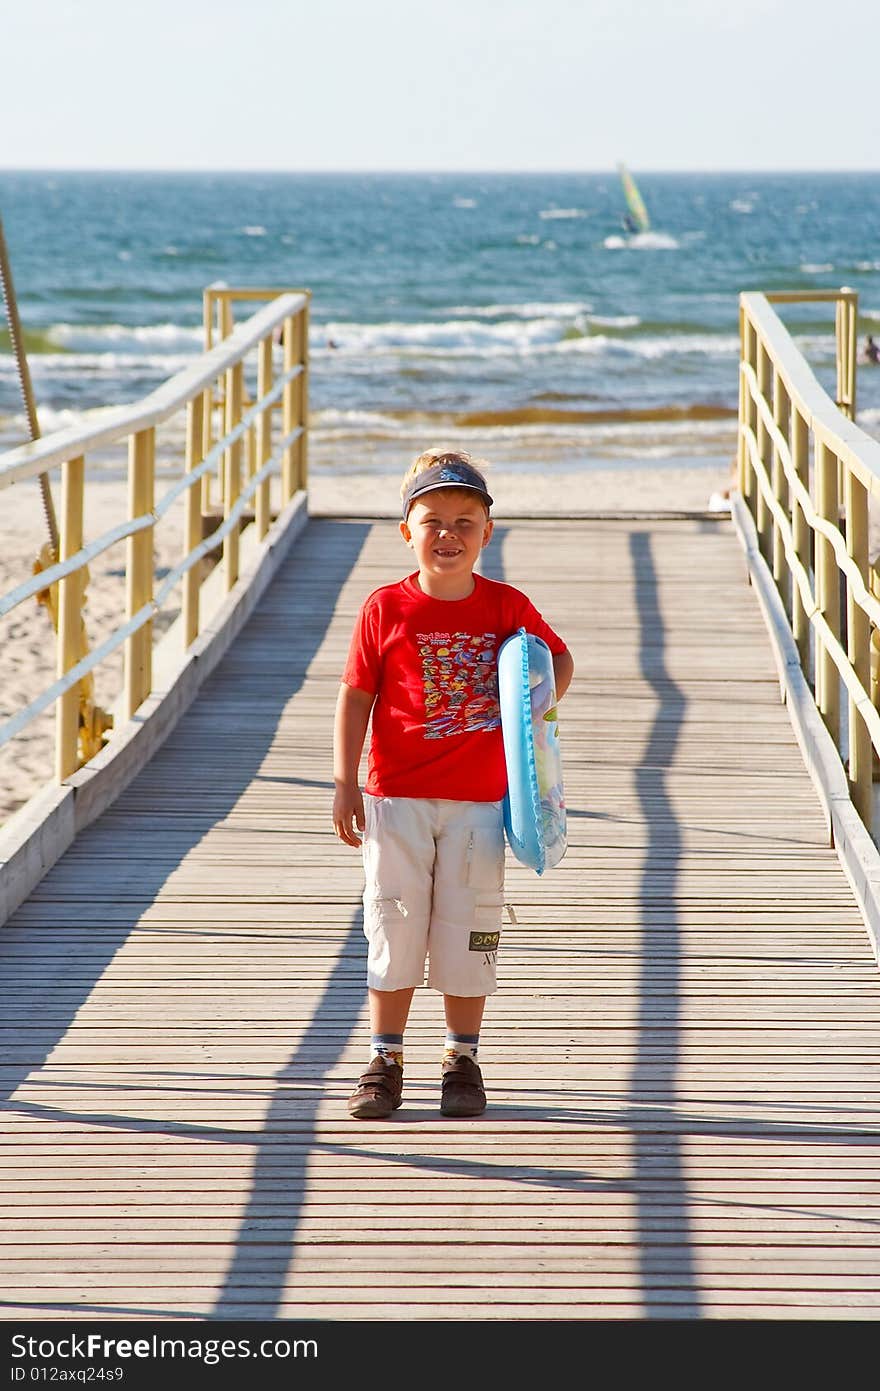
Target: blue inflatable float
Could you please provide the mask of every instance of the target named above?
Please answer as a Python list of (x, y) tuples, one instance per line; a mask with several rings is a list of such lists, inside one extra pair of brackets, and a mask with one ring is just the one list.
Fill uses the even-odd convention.
[(560, 862), (567, 848), (567, 828), (552, 654), (544, 641), (522, 628), (502, 643), (498, 655), (498, 680), (502, 730), (509, 786), (504, 802), (504, 823), (507, 840), (516, 859), (540, 875)]

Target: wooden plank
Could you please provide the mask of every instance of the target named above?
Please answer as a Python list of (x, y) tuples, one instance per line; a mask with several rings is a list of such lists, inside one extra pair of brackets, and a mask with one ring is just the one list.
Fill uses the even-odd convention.
[(9, 1099), (0, 1145), (0, 1264), (8, 1318), (210, 1317), (217, 1308), (251, 1318), (421, 1318), (876, 1318), (880, 1302), (880, 1103), (874, 1083), (880, 1038), (880, 980), (863, 923), (841, 871), (786, 715), (767, 642), (729, 527), (684, 521), (569, 521), (561, 528), (534, 521), (499, 526), (485, 571), (523, 586), (572, 646), (579, 671), (562, 708), (571, 839), (567, 857), (545, 882), (511, 862), (507, 893), (519, 922), (504, 924), (499, 993), (489, 1001), (480, 1045), (491, 1101), (479, 1122), (446, 1122), (437, 1112), (442, 1013), (435, 995), (417, 991), (406, 1039), (406, 1102), (389, 1124), (349, 1122), (344, 1101), (368, 1048), (359, 863), (329, 832), (329, 739), (336, 685), (360, 598), (407, 568), (394, 525), (314, 520), (186, 718), (131, 786), (77, 842), (15, 914), (0, 939), (7, 998), (0, 1034), (0, 1083)]

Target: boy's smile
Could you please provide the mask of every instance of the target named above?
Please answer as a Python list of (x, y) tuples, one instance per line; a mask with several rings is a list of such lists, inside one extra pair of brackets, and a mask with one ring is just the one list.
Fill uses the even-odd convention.
[(419, 582), (423, 591), (433, 597), (452, 600), (468, 597), (473, 588), (473, 570), (481, 551), (491, 537), (494, 524), (481, 501), (466, 489), (439, 488), (415, 500), (400, 529), (404, 540), (414, 550), (419, 566)]

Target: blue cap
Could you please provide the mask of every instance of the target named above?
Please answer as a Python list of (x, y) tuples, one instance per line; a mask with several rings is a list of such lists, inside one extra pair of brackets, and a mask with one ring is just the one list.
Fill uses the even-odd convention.
[(493, 502), (481, 474), (467, 463), (452, 455), (416, 475), (410, 483), (403, 498), (402, 505), (403, 520), (407, 519), (409, 511), (414, 501), (423, 494), (444, 488), (450, 488), (470, 490), (478, 494), (489, 508)]

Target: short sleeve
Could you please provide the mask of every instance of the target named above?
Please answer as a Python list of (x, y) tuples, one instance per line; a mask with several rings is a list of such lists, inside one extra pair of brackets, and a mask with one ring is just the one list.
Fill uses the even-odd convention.
[(542, 639), (547, 645), (553, 655), (558, 655), (567, 650), (567, 645), (543, 618), (534, 605), (526, 596), (521, 595), (521, 604), (517, 618), (517, 625), (525, 627), (528, 632)]
[(379, 648), (379, 610), (371, 595), (364, 603), (359, 613), (352, 636), (342, 679), (345, 684), (374, 695), (379, 691), (381, 664)]

